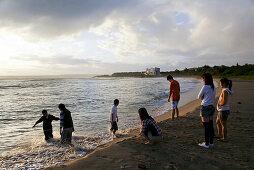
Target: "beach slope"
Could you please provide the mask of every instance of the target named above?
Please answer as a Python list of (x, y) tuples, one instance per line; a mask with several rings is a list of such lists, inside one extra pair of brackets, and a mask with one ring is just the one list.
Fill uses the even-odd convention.
[[(219, 142), (215, 141), (213, 149), (207, 149), (199, 147), (198, 143), (204, 141), (204, 130), (199, 115), (199, 107), (200, 101), (196, 100), (182, 107), (181, 108), (181, 113), (186, 115), (177, 120), (173, 121), (169, 119), (169, 113), (158, 117), (159, 125), (163, 132), (163, 139), (160, 143), (153, 145), (145, 145), (137, 130), (128, 136), (119, 138), (110, 143), (98, 147), (96, 150), (82, 158), (59, 165), (47, 168), (46, 169), (119, 169), (254, 169), (254, 121), (254, 81), (247, 81), (233, 80), (233, 86), (234, 94), (231, 103), (231, 112), (228, 121), (228, 142)], [(214, 127), (216, 132), (216, 125), (214, 119)]]

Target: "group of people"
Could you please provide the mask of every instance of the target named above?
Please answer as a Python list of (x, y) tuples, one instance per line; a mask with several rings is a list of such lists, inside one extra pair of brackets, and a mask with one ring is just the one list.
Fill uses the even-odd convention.
[(214, 145), (213, 141), (214, 137), (219, 141), (226, 141), (227, 135), (227, 119), (230, 112), (230, 103), (231, 95), (233, 94), (232, 87), (232, 81), (225, 78), (220, 79), (220, 85), (222, 89), (217, 105), (217, 109), (218, 113), (216, 121), (218, 133), (216, 137), (214, 131), (213, 122), (213, 118), (215, 111), (214, 103), (216, 92), (216, 90), (213, 81), (212, 75), (208, 73), (206, 73), (202, 75), (202, 77), (204, 85), (199, 93), (198, 98), (202, 100), (201, 103), (201, 107), (200, 114), (201, 118), (205, 131), (205, 142), (201, 143), (199, 143), (199, 146), (206, 148), (210, 148), (214, 146)]
[[(198, 98), (202, 100), (200, 114), (201, 118), (205, 131), (205, 142), (199, 144), (199, 146), (206, 148), (214, 147), (213, 140), (215, 136), (218, 141), (225, 141), (227, 136), (227, 118), (230, 112), (230, 99), (233, 92), (231, 89), (232, 87), (232, 81), (226, 78), (220, 79), (220, 86), (222, 87), (222, 91), (217, 105), (218, 114), (216, 122), (218, 131), (218, 135), (216, 137), (214, 133), (213, 122), (213, 118), (215, 111), (214, 103), (216, 91), (213, 81), (212, 75), (208, 73), (204, 73), (202, 77), (204, 85), (198, 95)], [(61, 143), (65, 143), (71, 144), (72, 134), (74, 128), (71, 113), (68, 109), (66, 109), (64, 104), (59, 104), (60, 118), (54, 116), (47, 113), (47, 109), (42, 111), (43, 116), (37, 121), (33, 127), (35, 127), (38, 123), (43, 122), (43, 128), (46, 141), (47, 139), (53, 138), (51, 121), (56, 120), (60, 120), (60, 125)], [(147, 143), (153, 143), (161, 140), (162, 131), (154, 119), (150, 116), (145, 108), (141, 108), (137, 111), (140, 119), (141, 127), (140, 133), (147, 139)], [(172, 101), (171, 102), (172, 108), (172, 112), (171, 117), (173, 121), (176, 113), (176, 118), (179, 119), (179, 114), (178, 105), (180, 98), (180, 86), (178, 81), (174, 80), (172, 76), (168, 74), (167, 79), (170, 83), (170, 89), (169, 91), (168, 102)], [(113, 137), (117, 137), (116, 132), (118, 129), (118, 121), (117, 108), (119, 104), (119, 100), (115, 98), (114, 104), (111, 110), (110, 115), (110, 120), (111, 126), (110, 130), (113, 136)]]
[[(143, 135), (148, 141), (145, 143), (155, 142), (160, 140), (162, 133), (162, 132), (155, 120), (149, 115), (146, 109), (147, 108), (140, 108), (138, 111), (139, 116), (142, 127), (141, 130), (141, 135)], [(110, 115), (110, 120), (111, 126), (110, 130), (113, 136), (113, 137), (117, 137), (116, 134), (115, 134), (118, 129), (118, 125), (117, 124), (118, 120), (117, 109), (118, 104), (119, 106), (119, 101), (120, 100), (116, 99), (114, 100), (114, 104), (111, 110)]]
[(61, 138), (60, 142), (62, 143), (66, 143), (71, 145), (72, 136), (72, 132), (74, 132), (74, 128), (72, 119), (71, 112), (67, 109), (66, 109), (65, 105), (61, 103), (61, 104), (58, 105), (58, 109), (60, 110), (60, 118), (52, 115), (48, 114), (47, 110), (43, 110), (42, 112), (43, 116), (34, 124), (33, 128), (39, 123), (43, 122), (43, 129), (45, 137), (45, 140), (49, 140), (49, 139), (53, 138), (52, 121), (55, 120), (60, 120), (60, 132)]
[[(204, 84), (198, 95), (198, 99), (201, 99), (201, 107), (200, 112), (201, 120), (203, 124), (205, 131), (205, 142), (197, 144), (200, 146), (206, 148), (210, 148), (214, 147), (213, 140), (215, 137), (219, 141), (226, 141), (227, 135), (227, 119), (230, 113), (230, 100), (233, 93), (232, 89), (232, 81), (226, 78), (220, 79), (220, 85), (222, 89), (217, 105), (217, 109), (218, 113), (216, 121), (217, 127), (217, 132), (218, 130), (217, 136), (215, 136), (213, 124), (213, 118), (215, 111), (214, 102), (216, 93), (216, 89), (213, 82), (213, 78), (210, 73), (206, 73), (201, 76)], [(141, 133), (150, 141), (157, 141), (161, 139), (162, 131), (154, 120), (154, 119), (149, 116), (145, 108), (142, 108), (138, 111), (142, 126)], [(173, 121), (176, 113), (176, 118), (179, 119), (179, 114), (178, 105), (180, 98), (180, 87), (179, 82), (173, 79), (172, 75), (168, 75), (167, 79), (170, 83), (170, 91), (169, 89), (168, 103), (171, 100), (172, 109), (171, 118)]]

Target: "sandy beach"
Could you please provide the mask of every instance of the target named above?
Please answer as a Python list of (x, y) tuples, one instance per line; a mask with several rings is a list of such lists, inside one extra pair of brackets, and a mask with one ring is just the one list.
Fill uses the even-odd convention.
[[(213, 149), (207, 149), (199, 147), (198, 143), (204, 141), (204, 130), (199, 115), (200, 100), (195, 100), (180, 108), (181, 119), (177, 120), (169, 120), (170, 114), (169, 112), (156, 118), (163, 132), (163, 138), (160, 143), (152, 145), (145, 145), (143, 139), (138, 135), (139, 131), (138, 129), (125, 136), (120, 137), (109, 143), (99, 146), (95, 150), (84, 157), (68, 162), (64, 164), (46, 168), (50, 170), (54, 169), (254, 169), (254, 93), (254, 80), (233, 80), (233, 86), (234, 94), (231, 101), (231, 110), (228, 121), (228, 138), (227, 142), (221, 142), (215, 141)], [(217, 135), (217, 130), (215, 122), (217, 111), (214, 117), (214, 128)], [(217, 97), (221, 90), (217, 88)], [(217, 105), (217, 98), (215, 102)]]

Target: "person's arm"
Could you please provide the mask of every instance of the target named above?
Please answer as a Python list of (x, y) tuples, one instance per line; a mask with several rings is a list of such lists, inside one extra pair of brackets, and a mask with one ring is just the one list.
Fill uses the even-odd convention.
[(224, 90), (222, 93), (222, 100), (218, 102), (218, 106), (222, 106), (226, 104), (227, 103), (228, 93)]
[(111, 123), (113, 123), (113, 111), (111, 114)]
[(111, 111), (111, 123), (113, 123), (113, 116), (115, 112), (114, 106)]
[(145, 135), (147, 132), (147, 124), (148, 126), (147, 121), (143, 121), (142, 123), (142, 127), (141, 134)]
[(62, 110), (60, 113), (60, 134), (61, 136), (64, 122), (64, 112)]
[(170, 98), (172, 94), (172, 90), (169, 91), (168, 102), (170, 102)]
[(118, 116), (116, 112), (116, 119), (118, 123)]
[(61, 119), (52, 115), (52, 119), (58, 121), (56, 120), (60, 120)]
[(203, 100), (205, 92), (205, 86), (203, 86), (198, 95), (198, 99), (199, 99)]
[(32, 128), (34, 128), (37, 124), (42, 122), (43, 121), (43, 117), (41, 117), (34, 125)]

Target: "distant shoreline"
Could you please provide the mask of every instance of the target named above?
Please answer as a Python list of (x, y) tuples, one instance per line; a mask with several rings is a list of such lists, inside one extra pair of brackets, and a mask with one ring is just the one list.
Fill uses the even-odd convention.
[(0, 79), (41, 79), (56, 78), (56, 79), (59, 78), (57, 79), (66, 78), (92, 78), (96, 76), (97, 76), (99, 75), (91, 74), (72, 74), (68, 75), (40, 75), (36, 76), (38, 75), (21, 76), (0, 76)]
[[(95, 76), (95, 78), (166, 78), (166, 75), (156, 76), (146, 76), (148, 75), (144, 76), (120, 76), (104, 75), (98, 75), (100, 76)], [(194, 75), (188, 75), (190, 76), (182, 75), (183, 76), (177, 75), (179, 76), (173, 76), (176, 78), (200, 78), (200, 76)]]

